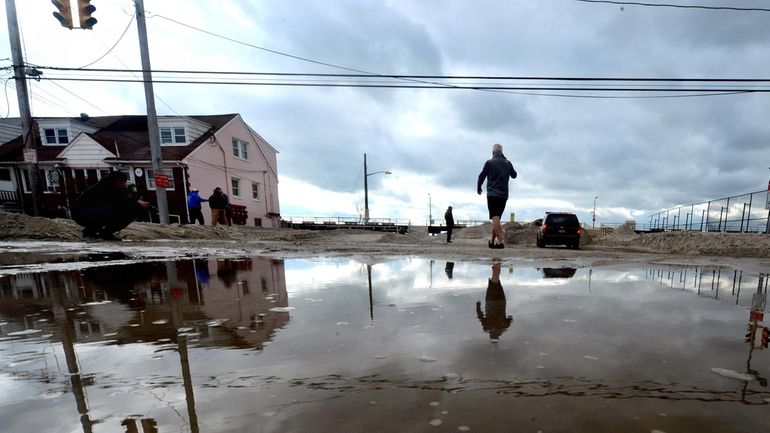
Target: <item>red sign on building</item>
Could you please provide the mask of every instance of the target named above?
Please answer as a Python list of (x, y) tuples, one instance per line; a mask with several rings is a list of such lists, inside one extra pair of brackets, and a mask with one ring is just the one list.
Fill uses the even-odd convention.
[(156, 187), (167, 188), (169, 187), (169, 178), (167, 175), (163, 174), (155, 174), (154, 177), (154, 182)]

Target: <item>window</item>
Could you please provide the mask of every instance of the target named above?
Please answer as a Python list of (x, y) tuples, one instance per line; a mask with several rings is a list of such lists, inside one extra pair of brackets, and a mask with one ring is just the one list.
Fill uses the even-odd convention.
[(45, 179), (46, 192), (58, 192), (60, 184), (60, 175), (57, 169), (46, 169), (43, 170)]
[(65, 144), (69, 143), (67, 129), (63, 128), (44, 128), (45, 139), (45, 143), (50, 145)]
[(240, 197), (240, 179), (235, 178), (231, 178), (231, 187), (233, 196), (238, 197)]
[(0, 168), (0, 181), (11, 181), (11, 170), (7, 168)]
[(233, 138), (232, 142), (233, 144), (233, 155), (237, 158), (244, 159), (248, 159), (248, 143), (237, 139)]
[(253, 200), (257, 201), (260, 199), (259, 188), (260, 184), (255, 182), (253, 182), (252, 185), (252, 196)]
[[(154, 190), (156, 189), (154, 181), (154, 169), (150, 168), (146, 168), (146, 184), (148, 190)], [(169, 187), (165, 188), (167, 191), (171, 191), (175, 190), (175, 183), (172, 170), (165, 170), (165, 174), (168, 176), (169, 182)]]
[(187, 143), (186, 138), (186, 133), (184, 127), (160, 127), (161, 145), (183, 145)]

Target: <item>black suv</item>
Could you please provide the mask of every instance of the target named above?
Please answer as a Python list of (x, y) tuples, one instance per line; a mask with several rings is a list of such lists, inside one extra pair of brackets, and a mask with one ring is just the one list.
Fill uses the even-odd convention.
[(572, 213), (560, 212), (547, 212), (545, 216), (542, 220), (536, 220), (534, 224), (541, 228), (537, 231), (537, 246), (542, 248), (548, 245), (564, 245), (574, 249), (578, 249), (582, 232), (579, 221), (576, 215)]

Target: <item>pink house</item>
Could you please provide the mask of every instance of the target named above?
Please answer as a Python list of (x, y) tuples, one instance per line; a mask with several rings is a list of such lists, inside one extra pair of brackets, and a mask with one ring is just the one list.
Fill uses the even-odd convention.
[[(196, 116), (158, 116), (165, 175), (169, 176), (169, 186), (166, 190), (171, 222), (185, 223), (189, 220), (186, 198), (191, 188), (198, 188), (202, 197), (207, 198), (217, 186), (227, 193), (236, 216), (234, 223), (253, 226), (278, 227), (280, 218), (277, 169), (277, 151), (237, 114)], [(155, 199), (154, 172), (152, 168), (146, 116), (115, 116), (93, 117), (83, 116), (75, 118), (34, 118), (33, 134), (35, 138), (41, 190), (39, 199), (40, 213), (46, 216), (68, 217), (70, 206), (84, 190), (112, 171), (124, 172), (139, 194), (152, 203)], [(19, 119), (1, 119), (0, 128), (0, 206), (31, 212), (32, 199), (22, 145)], [(210, 225), (211, 217), (208, 206), (203, 203), (204, 221)], [(148, 213), (146, 220), (158, 221), (157, 214)]]

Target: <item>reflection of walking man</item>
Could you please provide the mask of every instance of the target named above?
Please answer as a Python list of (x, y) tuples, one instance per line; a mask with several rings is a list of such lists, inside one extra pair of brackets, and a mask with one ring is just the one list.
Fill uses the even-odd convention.
[(477, 194), (482, 194), (482, 184), (486, 178), (487, 184), (487, 202), (489, 213), (489, 217), (492, 221), (492, 232), (491, 239), (488, 243), (490, 248), (504, 248), (504, 236), (500, 219), (504, 211), (508, 197), (508, 178), (516, 178), (517, 174), (511, 162), (504, 157), (502, 145), (494, 144), (492, 151), (493, 157), (486, 161), (481, 172), (478, 177), (477, 184)]
[(477, 316), (480, 321), (485, 332), (489, 333), (490, 339), (494, 340), (498, 340), (500, 336), (511, 324), (513, 319), (510, 315), (506, 316), (506, 300), (504, 291), (499, 279), (501, 264), (499, 261), (495, 261), (492, 266), (492, 275), (488, 282), (485, 300), (485, 308), (482, 312), (480, 300), (476, 302), (476, 308)]
[(454, 225), (454, 221), (452, 211), (452, 206), (448, 206), (448, 208), (446, 211), (444, 216), (447, 230), (447, 243), (451, 243), (451, 237)]

